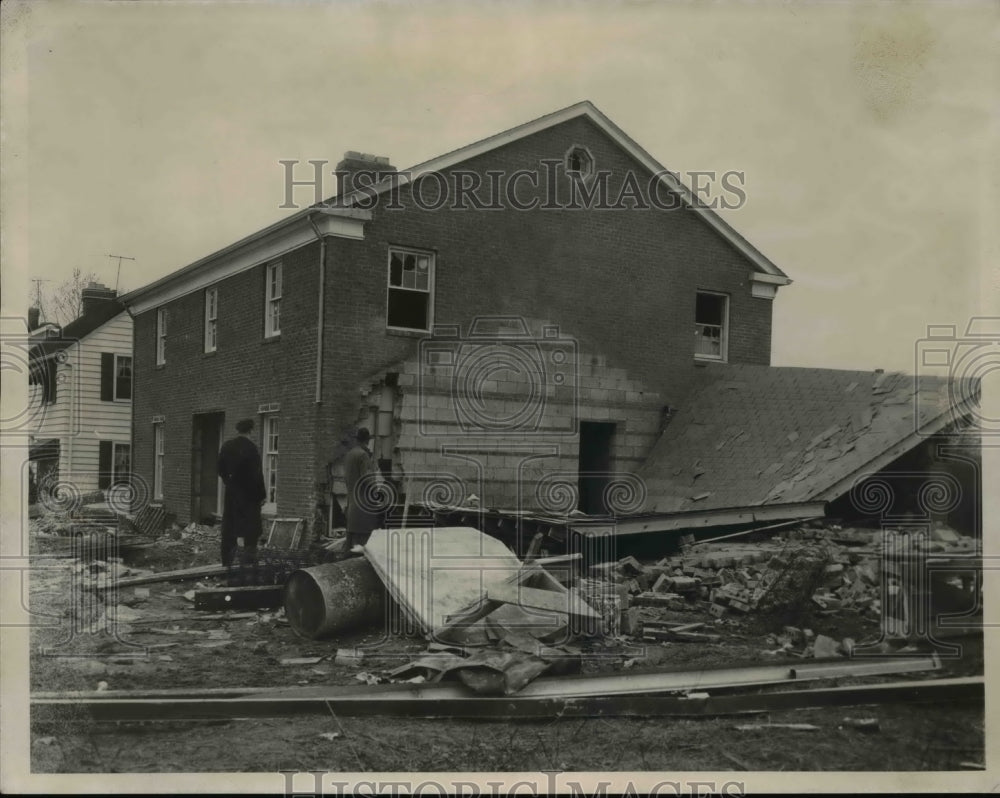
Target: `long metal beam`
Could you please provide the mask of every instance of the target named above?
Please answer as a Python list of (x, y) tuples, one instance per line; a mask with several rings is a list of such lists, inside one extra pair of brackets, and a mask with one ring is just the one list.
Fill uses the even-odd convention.
[(35, 697), (32, 701), (32, 721), (64, 724), (75, 721), (208, 720), (326, 714), (360, 717), (365, 716), (489, 719), (549, 719), (561, 717), (674, 716), (715, 716), (829, 706), (846, 706), (901, 702), (984, 701), (984, 677), (964, 677), (845, 687), (709, 696), (610, 696), (567, 698), (490, 698), (466, 695), (445, 701), (436, 695), (386, 694), (365, 697), (357, 695), (302, 696), (255, 694), (235, 698), (159, 699), (47, 699)]

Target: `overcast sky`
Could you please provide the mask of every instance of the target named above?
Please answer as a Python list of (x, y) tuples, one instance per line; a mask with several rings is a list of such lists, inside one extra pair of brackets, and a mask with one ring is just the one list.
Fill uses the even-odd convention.
[(137, 288), (282, 217), (282, 159), (338, 159), (349, 148), (385, 155), (400, 169), (587, 98), (663, 164), (675, 172), (740, 170), (746, 174), (747, 205), (723, 216), (794, 280), (775, 300), (773, 364), (913, 370), (913, 348), (928, 324), (959, 324), (995, 305), (1000, 286), (997, 264), (997, 4), (788, 4), (548, 3), (513, 4), (166, 4), (38, 3), (19, 10), (5, 3), (3, 314), (23, 313), (33, 276), (60, 282), (76, 267), (115, 281), (114, 253), (137, 258), (122, 268), (122, 288)]

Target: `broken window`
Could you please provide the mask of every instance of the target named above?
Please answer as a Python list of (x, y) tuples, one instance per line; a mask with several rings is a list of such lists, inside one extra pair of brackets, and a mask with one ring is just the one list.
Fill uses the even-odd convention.
[(594, 159), (588, 150), (579, 146), (575, 146), (566, 153), (564, 164), (567, 173), (576, 175), (585, 179), (594, 174)]
[(434, 259), (432, 254), (410, 250), (389, 249), (389, 262), (387, 312), (387, 328), (428, 332), (431, 325)]
[(695, 333), (695, 357), (701, 359), (725, 361), (727, 357), (728, 295), (709, 292), (696, 292)]

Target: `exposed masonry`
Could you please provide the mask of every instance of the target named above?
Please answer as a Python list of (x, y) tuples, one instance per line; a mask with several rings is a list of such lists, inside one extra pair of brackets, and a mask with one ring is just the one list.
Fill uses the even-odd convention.
[[(664, 398), (621, 368), (610, 367), (603, 355), (576, 351), (575, 378), (562, 386), (549, 384), (537, 394), (537, 406), (530, 399), (542, 373), (506, 370), (483, 382), (456, 380), (453, 367), (422, 363), (419, 355), (406, 359), (358, 387), (361, 396), (356, 425), (371, 429), (373, 453), (391, 456), (393, 478), (401, 492), (409, 488), (411, 500), (461, 505), (475, 495), (483, 507), (568, 511), (577, 509), (566, 489), (576, 490), (579, 466), (579, 422), (595, 421), (615, 424), (610, 471), (619, 481), (632, 479), (659, 436), (664, 422)], [(518, 431), (479, 435), (462, 422), (474, 417), (489, 419), (510, 418), (525, 410), (528, 420)], [(341, 466), (342, 450), (333, 466), (333, 490), (343, 509), (346, 493)], [(477, 348), (475, 358), (503, 357), (504, 346)]]

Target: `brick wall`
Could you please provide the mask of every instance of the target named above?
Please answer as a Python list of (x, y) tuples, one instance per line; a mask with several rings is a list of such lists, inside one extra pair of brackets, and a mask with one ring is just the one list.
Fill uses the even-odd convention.
[[(729, 360), (735, 363), (770, 363), (771, 301), (750, 297), (750, 263), (693, 212), (682, 210), (423, 210), (415, 206), (407, 186), (398, 195), (403, 210), (376, 208), (361, 240), (328, 238), (322, 406), (314, 405), (318, 243), (285, 255), (281, 339), (264, 342), (264, 265), (219, 283), (219, 347), (214, 356), (202, 353), (203, 291), (172, 301), (166, 367), (155, 369), (155, 310), (136, 318), (135, 468), (152, 479), (152, 416), (164, 415), (168, 466), (164, 481), (165, 503), (185, 521), (190, 508), (192, 413), (223, 410), (229, 431), (238, 418), (255, 415), (260, 402), (280, 402), (282, 430), (278, 512), (309, 517), (322, 497), (327, 463), (336, 461), (349, 445), (351, 430), (364, 419), (368, 395), (388, 369), (410, 374), (418, 361), (420, 336), (386, 331), (387, 259), (390, 244), (428, 250), (435, 254), (434, 322), (467, 328), (475, 317), (505, 315), (558, 325), (560, 337), (573, 341), (588, 379), (580, 395), (580, 418), (621, 420), (621, 466), (637, 463), (646, 453), (662, 405), (678, 405), (699, 368), (693, 358), (695, 295), (700, 288), (729, 295)], [(476, 170), (541, 170), (541, 159), (561, 159), (572, 145), (586, 145), (600, 169), (610, 169), (609, 195), (616, 198), (627, 171), (635, 172), (644, 196), (648, 175), (589, 121), (579, 118), (464, 163), (461, 168)], [(441, 466), (438, 443), (406, 439), (415, 413), (447, 413), (448, 396), (439, 388), (434, 400), (417, 392), (407, 376), (400, 385), (405, 406), (400, 431), (404, 465), (412, 471)], [(508, 454), (494, 454), (485, 463), (486, 473), (504, 502), (510, 499), (511, 470), (517, 466)], [(559, 467), (574, 468), (578, 451), (575, 439), (560, 454)], [(523, 181), (517, 196), (526, 202), (533, 194)], [(558, 174), (560, 193), (568, 186)]]
[(257, 414), (260, 403), (279, 403), (278, 515), (300, 514), (313, 505), (316, 488), (314, 479), (315, 453), (311, 440), (315, 422), (316, 327), (319, 245), (315, 242), (280, 258), (283, 265), (283, 294), (281, 302), (281, 335), (274, 339), (264, 339), (264, 264), (219, 282), (217, 350), (213, 353), (204, 353), (204, 290), (193, 293), (167, 303), (168, 329), (165, 366), (155, 366), (156, 309), (138, 315), (135, 320), (135, 361), (137, 384), (133, 418), (136, 472), (151, 485), (153, 474), (153, 416), (164, 416), (165, 448), (164, 503), (183, 523), (190, 520), (192, 484), (192, 414), (225, 412), (225, 438), (235, 435), (235, 422), (248, 416), (257, 420), (256, 441), (261, 446), (262, 417)]
[[(693, 358), (695, 295), (700, 288), (729, 294), (729, 362), (767, 364), (770, 360), (771, 301), (750, 296), (750, 263), (692, 211), (630, 210), (427, 211), (415, 206), (407, 186), (398, 193), (402, 211), (376, 207), (363, 241), (331, 240), (329, 292), (332, 312), (327, 315), (327, 337), (337, 342), (327, 350), (326, 371), (330, 376), (322, 413), (327, 425), (316, 434), (324, 451), (335, 452), (348, 429), (357, 423), (365, 388), (392, 364), (416, 363), (419, 338), (386, 331), (387, 255), (390, 244), (429, 250), (436, 256), (435, 324), (459, 324), (464, 332), (476, 316), (517, 315), (558, 325), (561, 336), (574, 340), (580, 352), (594, 353), (626, 378), (637, 380), (663, 404), (679, 404), (699, 366)], [(462, 168), (477, 171), (539, 169), (542, 158), (559, 159), (576, 143), (591, 151), (598, 169), (610, 169), (609, 197), (617, 197), (626, 171), (638, 173), (644, 195), (647, 180), (642, 169), (587, 120), (577, 119), (462, 164)], [(585, 390), (581, 395), (584, 412), (599, 412), (606, 398)], [(427, 462), (418, 445), (408, 457), (415, 467)], [(510, 482), (511, 473), (493, 470), (490, 479)], [(620, 402), (616, 412), (629, 416), (634, 403)], [(575, 464), (576, 449), (564, 449), (566, 464)], [(532, 195), (524, 182), (518, 197), (525, 201)], [(437, 190), (431, 185), (424, 195), (432, 200)]]

